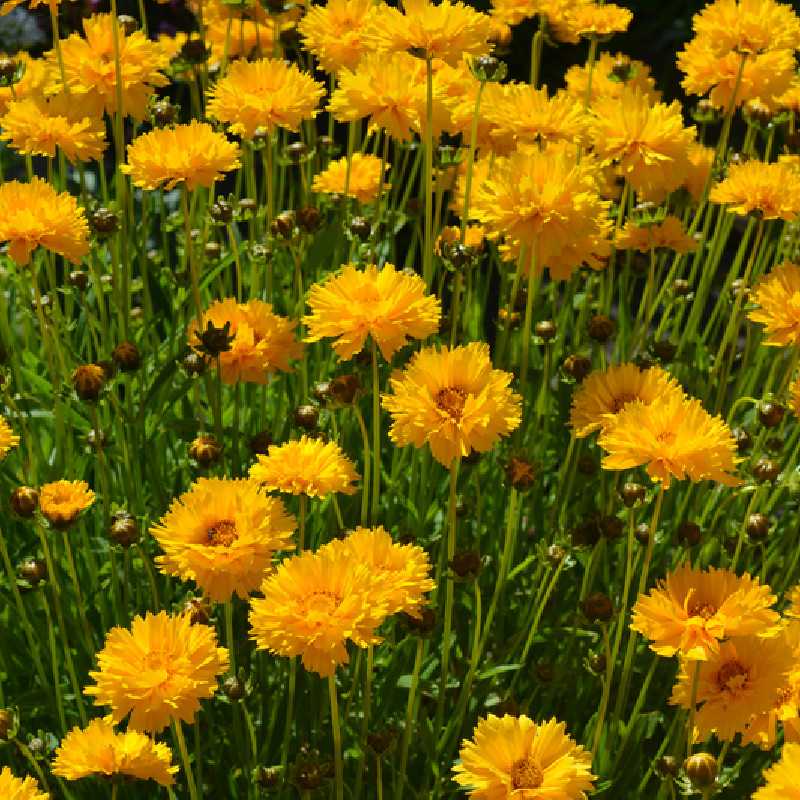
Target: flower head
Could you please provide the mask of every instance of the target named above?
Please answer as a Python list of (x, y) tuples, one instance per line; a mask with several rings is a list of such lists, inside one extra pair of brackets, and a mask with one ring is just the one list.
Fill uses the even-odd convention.
[(662, 483), (664, 489), (669, 488), (673, 478), (679, 480), (688, 479), (693, 481), (713, 480), (733, 487), (740, 482), (730, 474), (737, 462), (735, 441), (729, 428), (721, 418), (711, 416), (697, 399), (683, 397), (680, 393), (669, 393), (646, 404), (639, 402), (629, 403), (601, 433), (597, 443), (608, 452), (603, 461), (604, 469), (619, 470), (643, 466), (651, 478)]
[(735, 164), (730, 167), (726, 177), (719, 183), (712, 187), (709, 197), (712, 202), (726, 205), (731, 213), (743, 214), (756, 213), (763, 219), (782, 219), (790, 221), (796, 218), (800, 212), (800, 173), (786, 162), (766, 163), (754, 160), (739, 164)]
[(615, 33), (625, 32), (633, 18), (632, 11), (612, 3), (577, 3), (569, 15), (567, 24), (578, 36), (587, 37), (608, 37)]
[(200, 336), (210, 325), (216, 329), (224, 329), (227, 324), (227, 332), (232, 338), (229, 349), (219, 353), (222, 380), (226, 383), (235, 383), (239, 381), (264, 384), (273, 371), (291, 371), (290, 361), (302, 355), (302, 344), (295, 339), (295, 322), (274, 313), (270, 304), (258, 299), (251, 300), (246, 303), (239, 303), (234, 299), (229, 298), (212, 303), (203, 314), (200, 329), (195, 319), (189, 324), (188, 335), (190, 342), (197, 350)]
[(629, 404), (635, 401), (648, 405), (658, 398), (668, 394), (683, 397), (683, 392), (675, 379), (659, 366), (643, 370), (634, 364), (626, 363), (601, 371), (592, 372), (574, 392), (569, 423), (578, 438), (583, 438), (612, 424), (620, 412)]
[(15, 777), (8, 767), (3, 767), (0, 771), (0, 796), (7, 800), (49, 800), (50, 794), (40, 791), (39, 785), (35, 779), (30, 777), (20, 778)]
[(0, 460), (6, 457), (9, 451), (18, 445), (20, 440), (18, 436), (13, 431), (6, 419), (0, 416)]
[(410, 339), (424, 339), (438, 330), (441, 312), (440, 302), (435, 296), (426, 294), (425, 282), (418, 276), (406, 274), (387, 263), (380, 268), (372, 264), (362, 270), (353, 265), (347, 265), (337, 274), (311, 287), (307, 302), (312, 312), (303, 320), (308, 327), (307, 341), (311, 342), (330, 337), (336, 337), (333, 347), (340, 359), (349, 359), (362, 350), (370, 335), (387, 361)]
[(630, 249), (645, 253), (657, 249), (667, 249), (683, 254), (690, 252), (697, 249), (698, 243), (696, 239), (685, 232), (681, 220), (673, 215), (669, 215), (659, 222), (650, 224), (638, 224), (634, 221), (628, 221), (617, 235), (615, 241), (616, 249)]
[(685, 564), (673, 572), (647, 595), (640, 596), (634, 607), (631, 628), (651, 641), (651, 649), (659, 655), (669, 657), (677, 653), (688, 660), (707, 660), (718, 651), (722, 641), (734, 637), (773, 633), (780, 617), (772, 608), (776, 600), (769, 587), (747, 574), (740, 577), (733, 572), (712, 567), (704, 571)]
[(595, 777), (591, 771), (591, 756), (565, 732), (565, 725), (553, 719), (543, 723), (538, 723), (524, 715), (518, 717), (509, 715), (499, 717), (491, 715), (478, 721), (472, 740), (464, 740), (460, 752), (460, 762), (454, 768), (454, 780), (468, 791), (470, 796), (476, 800), (552, 798), (556, 800), (584, 800), (592, 789)]
[(286, 657), (301, 656), (305, 668), (325, 676), (333, 675), (337, 665), (348, 662), (346, 644), (348, 640), (362, 648), (380, 641), (374, 631), (386, 617), (386, 607), (382, 604), (376, 579), (368, 565), (357, 562), (349, 553), (333, 548), (325, 548), (315, 553), (308, 551), (285, 560), (272, 575), (266, 578), (261, 587), (262, 598), (252, 598), (250, 616), (251, 634), (258, 648)]
[(244, 599), (258, 587), (265, 574), (271, 569), (273, 556), (276, 551), (292, 546), (292, 536), (296, 524), (279, 499), (265, 495), (254, 481), (219, 478), (199, 478), (189, 490), (173, 500), (168, 511), (150, 531), (164, 552), (156, 560), (164, 573), (178, 576), (183, 580), (194, 580), (210, 599), (217, 602), (228, 602), (234, 592)]
[(774, 268), (755, 285), (751, 300), (758, 307), (748, 313), (749, 320), (765, 326), (764, 344), (771, 346), (787, 346), (800, 344), (800, 266), (789, 262), (784, 262)]
[[(626, 90), (635, 90), (646, 96), (651, 103), (660, 102), (661, 93), (656, 89), (655, 82), (651, 75), (649, 66), (643, 62), (631, 59), (621, 53), (613, 55), (608, 52), (601, 52), (593, 65), (574, 65), (568, 68), (565, 74), (566, 90), (569, 95), (584, 101), (589, 90), (589, 74), (591, 70), (591, 103), (597, 99), (610, 97), (620, 99)], [(622, 77), (617, 77), (617, 70), (620, 66), (624, 72)]]
[(381, 187), (382, 177), (381, 173), (389, 169), (389, 165), (383, 163), (382, 159), (374, 155), (357, 152), (351, 156), (348, 176), (348, 158), (344, 157), (330, 162), (326, 169), (316, 175), (313, 180), (312, 189), (315, 193), (340, 194), (354, 198), (363, 204), (374, 202), (378, 197)]
[(510, 389), (512, 374), (492, 368), (487, 344), (474, 342), (454, 349), (430, 347), (416, 353), (402, 373), (396, 374), (390, 379), (392, 393), (383, 395), (383, 406), (393, 415), (390, 437), (395, 444), (402, 446), (411, 444), (419, 448), (429, 443), (433, 457), (448, 467), (454, 459), (468, 456), (473, 451), (486, 452), (502, 437), (517, 429), (521, 420), (521, 398)]
[(77, 519), (79, 515), (93, 504), (95, 499), (95, 494), (86, 482), (81, 480), (72, 481), (60, 480), (42, 485), (39, 492), (39, 506), (43, 515), (52, 526), (57, 529), (66, 529)]
[(783, 747), (780, 760), (764, 772), (765, 785), (759, 788), (752, 796), (752, 800), (800, 800), (800, 787), (797, 781), (797, 776), (800, 772), (800, 744), (794, 743), (786, 743)]
[(353, 485), (358, 479), (354, 466), (335, 442), (324, 442), (304, 435), (298, 440), (289, 441), (282, 445), (271, 445), (266, 456), (258, 455), (258, 461), (250, 468), (250, 478), (272, 491), (323, 498), (333, 492), (352, 494), (357, 490)]
[(153, 780), (164, 787), (174, 784), (174, 775), (178, 770), (178, 766), (172, 766), (172, 753), (167, 745), (153, 741), (149, 736), (133, 730), (122, 733), (114, 731), (113, 727), (107, 720), (93, 719), (85, 729), (75, 728), (65, 736), (55, 754), (53, 765), (53, 774), (71, 781), (95, 775), (110, 777), (121, 775), (142, 780)]
[(127, 148), (127, 163), (119, 168), (131, 177), (134, 185), (144, 189), (153, 190), (163, 186), (168, 189), (185, 182), (187, 189), (192, 190), (199, 186), (209, 188), (227, 172), (240, 167), (239, 147), (223, 134), (215, 131), (209, 124), (193, 120), (189, 123), (167, 128), (155, 129), (136, 138)]
[(188, 615), (171, 616), (163, 612), (134, 617), (130, 630), (119, 627), (112, 628), (107, 634), (104, 648), (97, 655), (99, 670), (89, 673), (96, 684), (86, 689), (85, 694), (95, 697), (95, 704), (109, 706), (112, 720), (117, 724), (130, 713), (129, 729), (159, 733), (172, 719), (191, 723), (200, 707), (200, 700), (212, 697), (217, 689), (217, 678), (228, 669), (228, 651), (218, 646), (214, 629), (206, 625), (192, 624)]
[(88, 226), (83, 209), (79, 207), (76, 199), (67, 192), (59, 193), (44, 180), (34, 176), (30, 182), (7, 181), (0, 186), (0, 241), (9, 243), (8, 254), (18, 265), (28, 264), (33, 251), (40, 245), (77, 264), (88, 252)]
[(43, 96), (46, 90), (50, 90), (54, 82), (54, 74), (53, 66), (48, 60), (41, 58), (36, 59), (21, 51), (15, 58), (22, 69), (22, 74), (18, 82), (10, 86), (0, 86), (0, 114), (5, 114), (11, 102), (31, 98), (39, 98)]
[(354, 69), (367, 50), (363, 36), (364, 32), (369, 26), (379, 7), (371, 0), (330, 0), (325, 6), (313, 6), (297, 26), (306, 49), (318, 58), (321, 68), (333, 74), (343, 68)]

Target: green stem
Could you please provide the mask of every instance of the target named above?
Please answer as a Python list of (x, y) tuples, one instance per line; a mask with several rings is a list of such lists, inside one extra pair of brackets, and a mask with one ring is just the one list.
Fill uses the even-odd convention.
[(377, 346), (373, 338), (371, 342), (372, 356), (372, 395), (373, 407), (372, 411), (373, 441), (372, 451), (373, 455), (373, 478), (371, 524), (375, 525), (378, 521), (381, 475), (381, 434), (380, 401), (379, 372)]
[(171, 723), (172, 731), (178, 746), (187, 782), (190, 798), (190, 800), (198, 800), (199, 797), (194, 774), (191, 765), (188, 751), (182, 729), (182, 722), (178, 719), (172, 718)]
[(335, 672), (329, 676), (328, 681), (334, 754), (335, 772), (336, 800), (344, 800), (343, 766), (342, 759), (342, 747), (340, 723), (339, 719), (336, 682)]

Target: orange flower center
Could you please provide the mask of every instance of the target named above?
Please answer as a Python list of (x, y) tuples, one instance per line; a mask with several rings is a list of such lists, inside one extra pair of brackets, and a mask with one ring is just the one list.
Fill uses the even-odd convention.
[(208, 528), (207, 533), (208, 545), (215, 547), (230, 547), (238, 538), (235, 522), (231, 520), (221, 520)]
[(527, 757), (514, 763), (511, 768), (510, 776), (513, 789), (535, 789), (541, 786), (543, 782), (544, 776), (542, 771), (532, 758)]
[(720, 690), (734, 692), (742, 688), (746, 683), (749, 677), (749, 670), (736, 660), (732, 660), (725, 663), (721, 666), (717, 674), (717, 683)]
[(460, 421), (462, 416), (467, 397), (467, 393), (461, 389), (452, 387), (448, 387), (439, 391), (436, 397), (436, 406), (443, 411), (455, 421)]
[(657, 434), (656, 439), (659, 443), (664, 444), (669, 444), (673, 442), (676, 436), (675, 432), (669, 431), (662, 431), (661, 433)]
[(696, 602), (696, 603), (689, 607), (689, 616), (698, 616), (705, 620), (707, 620), (714, 616), (717, 612), (717, 608), (713, 604), (709, 603)]
[(341, 597), (334, 592), (324, 591), (320, 591), (309, 594), (305, 601), (305, 611), (308, 616), (325, 617), (331, 616), (336, 610), (341, 602)]
[(613, 413), (619, 413), (624, 407), (626, 405), (636, 399), (636, 395), (629, 393), (624, 393), (613, 398), (611, 406)]

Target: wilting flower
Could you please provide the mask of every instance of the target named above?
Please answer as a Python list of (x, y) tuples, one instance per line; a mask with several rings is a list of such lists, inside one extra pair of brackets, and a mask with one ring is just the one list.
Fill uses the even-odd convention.
[(709, 660), (718, 650), (722, 641), (735, 637), (776, 633), (779, 616), (771, 607), (776, 600), (769, 587), (747, 574), (739, 577), (734, 572), (710, 567), (704, 571), (685, 563), (671, 574), (647, 595), (640, 596), (633, 609), (631, 628), (651, 641), (650, 648), (659, 655), (669, 657), (678, 653), (687, 660)]
[(643, 62), (631, 59), (621, 53), (613, 54), (606, 52), (601, 52), (593, 65), (573, 65), (565, 72), (566, 92), (583, 103), (589, 90), (589, 75), (591, 71), (591, 102), (599, 98), (609, 97), (619, 99), (626, 90), (635, 90), (646, 96), (651, 103), (659, 102), (662, 94), (657, 90), (648, 65)]
[(764, 344), (771, 346), (787, 346), (800, 344), (800, 266), (789, 262), (784, 262), (774, 268), (755, 285), (751, 300), (758, 307), (748, 313), (749, 319), (765, 326)]
[(800, 744), (792, 743), (786, 743), (783, 747), (780, 760), (764, 772), (766, 784), (755, 792), (752, 796), (752, 800), (800, 800), (800, 788), (797, 781), (797, 776), (800, 772)]
[(352, 494), (357, 490), (352, 484), (359, 479), (354, 466), (335, 442), (325, 442), (304, 435), (298, 440), (289, 441), (282, 445), (271, 445), (266, 456), (258, 455), (258, 461), (250, 468), (250, 478), (264, 486), (267, 490), (323, 498), (333, 492)]
[(378, 603), (386, 606), (386, 615), (402, 612), (418, 617), (420, 608), (425, 602), (425, 594), (434, 588), (435, 583), (430, 576), (431, 568), (427, 554), (421, 547), (410, 544), (403, 545), (393, 542), (391, 535), (381, 526), (372, 529), (357, 527), (345, 539), (334, 539), (319, 550), (331, 549), (349, 556), (355, 563), (367, 566), (376, 582), (376, 595), (380, 598)]
[(424, 339), (438, 330), (441, 313), (440, 303), (435, 296), (427, 294), (424, 281), (418, 275), (410, 275), (387, 263), (380, 268), (372, 264), (362, 270), (351, 264), (344, 266), (339, 273), (311, 287), (308, 299), (311, 314), (305, 317), (304, 322), (308, 327), (307, 341), (312, 342), (325, 338), (337, 338), (332, 347), (341, 359), (349, 359), (363, 349), (368, 335), (374, 341), (387, 361), (410, 339)]
[(164, 552), (156, 561), (166, 574), (175, 575), (183, 580), (193, 580), (212, 601), (227, 602), (234, 592), (244, 599), (257, 588), (264, 576), (271, 569), (274, 552), (292, 546), (292, 535), (296, 525), (294, 518), (288, 514), (280, 500), (263, 493), (254, 481), (219, 478), (199, 478), (189, 490), (173, 500), (168, 511), (150, 531)]
[(330, 162), (326, 169), (316, 174), (313, 180), (312, 191), (316, 193), (339, 194), (354, 198), (363, 204), (374, 202), (378, 197), (381, 187), (382, 177), (381, 172), (386, 172), (390, 167), (380, 158), (374, 155), (357, 152), (351, 156), (348, 176), (348, 158), (344, 157)]
[(392, 414), (391, 440), (399, 446), (412, 445), (419, 448), (429, 443), (433, 457), (448, 467), (454, 459), (468, 456), (472, 451), (485, 452), (492, 448), (498, 439), (509, 434), (519, 426), (521, 419), (521, 398), (510, 389), (512, 374), (492, 368), (488, 344), (474, 342), (454, 349), (430, 347), (415, 353), (403, 372), (390, 378), (391, 394), (382, 395), (383, 406)]
[(8, 800), (50, 800), (50, 794), (40, 791), (39, 785), (34, 778), (28, 777), (21, 779), (14, 776), (8, 767), (3, 767), (0, 771), (0, 796)]
[(99, 670), (89, 673), (96, 684), (86, 689), (85, 694), (95, 697), (95, 704), (110, 706), (112, 722), (118, 723), (130, 713), (129, 728), (142, 731), (159, 732), (174, 720), (192, 722), (200, 707), (200, 700), (212, 697), (217, 689), (217, 678), (228, 669), (228, 651), (218, 646), (214, 628), (200, 624), (192, 624), (188, 615), (171, 616), (163, 612), (134, 617), (130, 630), (119, 627), (112, 628), (107, 634), (104, 648), (97, 655)]
[(39, 506), (43, 515), (54, 528), (61, 530), (65, 530), (77, 519), (79, 515), (93, 504), (95, 499), (95, 494), (89, 487), (87, 482), (80, 480), (72, 481), (61, 480), (45, 484), (39, 489)]
[(739, 164), (735, 164), (730, 167), (726, 177), (711, 189), (709, 199), (713, 202), (726, 205), (729, 212), (744, 215), (755, 212), (762, 219), (782, 219), (788, 221), (795, 219), (800, 213), (800, 173), (786, 162), (766, 163), (754, 160)]
[(127, 148), (127, 164), (121, 165), (120, 170), (131, 176), (133, 184), (141, 188), (151, 190), (163, 187), (170, 189), (183, 182), (190, 191), (199, 186), (208, 188), (225, 173), (240, 167), (239, 147), (222, 133), (216, 132), (209, 124), (193, 120), (187, 124), (153, 130), (136, 138)]
[(207, 111), (209, 117), (229, 124), (232, 133), (251, 139), (259, 127), (271, 132), (278, 127), (297, 132), (303, 120), (313, 119), (317, 112), (317, 106), (324, 92), (324, 86), (309, 75), (300, 71), (296, 65), (277, 59), (266, 58), (251, 62), (240, 60), (231, 65), (227, 73), (210, 90)]
[(228, 325), (228, 333), (232, 338), (229, 349), (219, 353), (219, 362), (223, 382), (231, 384), (240, 381), (265, 384), (272, 371), (291, 371), (290, 361), (302, 355), (302, 344), (295, 339), (295, 322), (274, 313), (270, 304), (258, 299), (251, 300), (246, 303), (239, 303), (234, 299), (228, 298), (212, 303), (203, 314), (200, 328), (195, 319), (189, 324), (188, 333), (190, 344), (199, 351), (203, 332), (211, 325), (215, 329), (223, 329)]
[(45, 180), (35, 177), (28, 183), (7, 181), (0, 185), (0, 242), (9, 242), (8, 254), (19, 265), (28, 264), (35, 248), (41, 246), (63, 256), (74, 264), (78, 262), (88, 253), (88, 226), (83, 209), (79, 207), (76, 198), (66, 192), (59, 193)]
[(721, 418), (711, 416), (697, 399), (684, 397), (677, 393), (669, 393), (646, 404), (638, 402), (629, 403), (601, 433), (597, 443), (608, 452), (602, 462), (605, 469), (620, 470), (643, 466), (651, 478), (662, 483), (664, 489), (669, 488), (672, 479), (713, 480), (729, 486), (739, 485), (739, 481), (729, 473), (734, 470), (737, 462), (735, 440), (728, 426)]
[(626, 363), (600, 371), (592, 372), (578, 387), (574, 392), (570, 414), (570, 424), (577, 438), (583, 438), (613, 423), (619, 413), (630, 403), (636, 401), (648, 405), (658, 398), (671, 393), (682, 398), (683, 392), (676, 380), (659, 366), (643, 370), (634, 364)]
[(19, 436), (15, 435), (12, 429), (6, 420), (0, 415), (0, 460), (6, 457), (9, 451), (18, 445), (20, 440)]
[(325, 6), (313, 5), (299, 23), (298, 29), (306, 49), (317, 58), (323, 70), (334, 73), (343, 68), (354, 69), (367, 50), (363, 38), (364, 31), (370, 24), (377, 11), (378, 6), (371, 0), (331, 0)]
[(703, 739), (713, 731), (721, 740), (732, 740), (737, 734), (745, 731), (753, 716), (768, 710), (774, 704), (776, 688), (783, 685), (794, 662), (793, 653), (784, 635), (769, 638), (754, 636), (736, 638), (721, 643), (719, 649), (704, 661), (684, 661), (670, 700), (671, 704), (689, 708), (691, 704), (693, 676), (699, 669), (696, 691), (697, 708), (694, 720), (699, 739)]
[(638, 224), (634, 221), (628, 221), (617, 235), (615, 241), (615, 246), (619, 249), (630, 249), (645, 253), (657, 249), (668, 249), (683, 254), (695, 250), (698, 246), (697, 240), (685, 232), (681, 220), (673, 215), (668, 215), (662, 221), (649, 224)]
[(339, 664), (348, 662), (346, 644), (348, 640), (362, 648), (381, 641), (374, 631), (386, 617), (386, 607), (376, 589), (377, 581), (368, 565), (357, 562), (349, 552), (327, 548), (314, 553), (307, 551), (284, 561), (273, 574), (265, 579), (261, 588), (262, 598), (252, 598), (250, 616), (251, 634), (258, 648), (286, 657), (301, 656), (305, 668), (325, 676), (332, 675)]
[(491, 714), (477, 722), (473, 740), (464, 740), (460, 752), (460, 762), (454, 768), (454, 780), (469, 792), (469, 796), (479, 800), (510, 798), (551, 798), (561, 800), (584, 800), (592, 789), (595, 777), (591, 771), (592, 757), (565, 732), (565, 725), (554, 718), (544, 723), (538, 723), (524, 715), (517, 717), (506, 714), (502, 718)]
[(172, 755), (170, 748), (165, 744), (155, 742), (149, 736), (136, 731), (116, 732), (107, 720), (93, 719), (84, 730), (76, 727), (65, 736), (55, 754), (52, 774), (72, 781), (95, 775), (112, 777), (120, 775), (141, 780), (153, 780), (164, 787), (174, 784), (174, 776), (179, 767), (171, 765)]

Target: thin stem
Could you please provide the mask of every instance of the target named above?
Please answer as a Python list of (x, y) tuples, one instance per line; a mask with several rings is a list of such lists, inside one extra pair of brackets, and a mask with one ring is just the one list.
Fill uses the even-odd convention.
[(373, 338), (371, 342), (372, 356), (372, 395), (373, 407), (372, 411), (373, 443), (372, 449), (373, 457), (373, 477), (371, 521), (374, 526), (377, 522), (380, 496), (381, 468), (380, 454), (381, 450), (381, 432), (379, 371), (377, 346)]
[(173, 734), (178, 745), (179, 751), (187, 781), (190, 798), (192, 800), (198, 800), (199, 797), (194, 774), (190, 762), (189, 755), (182, 729), (182, 722), (172, 718), (171, 723)]
[(328, 681), (334, 754), (335, 772), (336, 800), (344, 800), (343, 766), (342, 759), (342, 751), (341, 732), (339, 718), (335, 672), (329, 676)]
[(433, 280), (433, 74), (432, 59), (430, 55), (426, 60), (426, 118), (424, 132), (424, 226), (423, 259), (423, 275), (426, 285), (430, 291)]
[(424, 640), (420, 637), (417, 642), (416, 653), (414, 662), (406, 707), (404, 727), (400, 755), (400, 764), (396, 779), (394, 794), (394, 800), (401, 800), (406, 779), (409, 747), (412, 734), (414, 729), (416, 700), (424, 652)]

